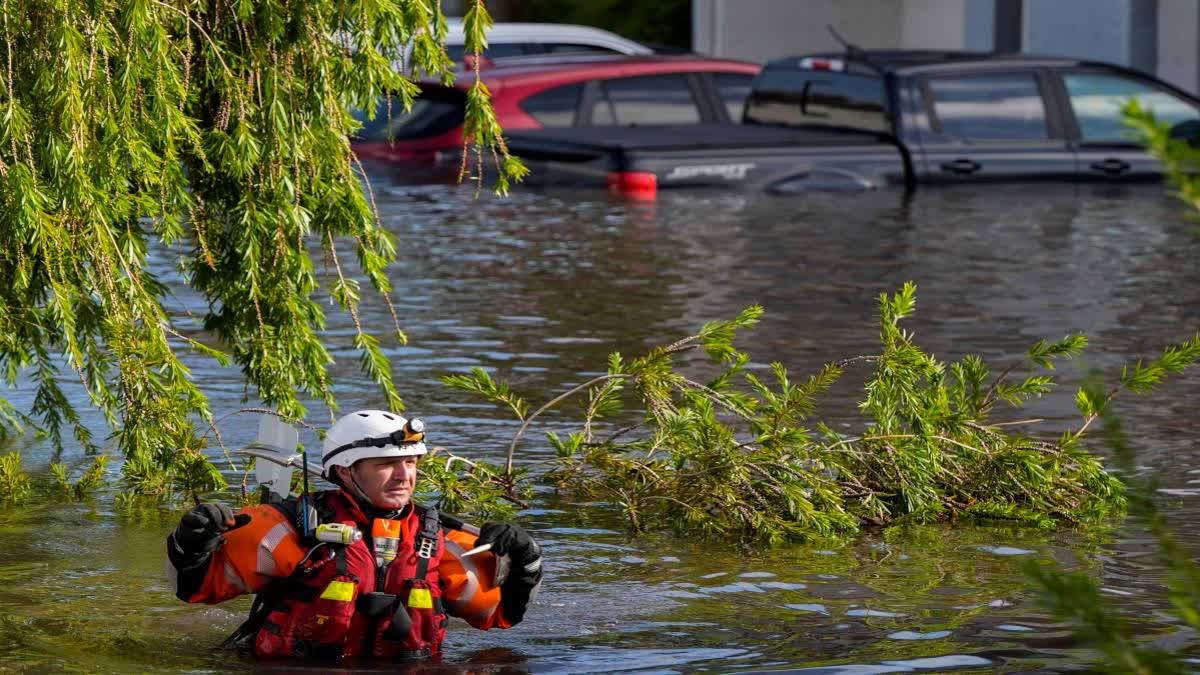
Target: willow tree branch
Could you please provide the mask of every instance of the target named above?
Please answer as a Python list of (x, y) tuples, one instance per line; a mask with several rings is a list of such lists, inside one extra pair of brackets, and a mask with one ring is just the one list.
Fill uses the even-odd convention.
[(542, 413), (568, 397), (595, 384), (616, 379), (627, 379), (633, 376), (626, 374), (608, 374), (591, 379), (574, 387), (546, 403), (524, 419), (522, 425), (516, 433), (507, 451), (505, 470), (505, 476), (511, 479), (514, 453), (521, 438), (532, 421)]

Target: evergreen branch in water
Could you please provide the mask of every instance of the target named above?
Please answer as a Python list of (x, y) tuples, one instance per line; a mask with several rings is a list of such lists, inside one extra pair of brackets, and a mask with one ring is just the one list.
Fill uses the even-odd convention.
[[(744, 370), (751, 358), (734, 345), (738, 330), (753, 326), (763, 314), (754, 306), (732, 321), (707, 323), (700, 332), (629, 360), (613, 353), (607, 374), (573, 387), (526, 416), (510, 447), (510, 459), (529, 424), (545, 410), (588, 390), (581, 430), (565, 436), (546, 434), (555, 453), (554, 468), (544, 477), (560, 490), (588, 500), (603, 499), (623, 511), (631, 530), (668, 529), (684, 534), (765, 543), (853, 533), (863, 526), (969, 518), (1010, 520), (1047, 528), (1096, 522), (1125, 511), (1123, 484), (1077, 443), (1080, 433), (1067, 433), (1055, 442), (1009, 432), (1014, 423), (988, 421), (994, 400), (1017, 406), (1052, 389), (1053, 374), (1031, 374), (1014, 384), (1005, 380), (1018, 366), (1053, 371), (1054, 359), (1077, 357), (1087, 343), (1082, 334), (1034, 344), (1022, 360), (987, 385), (990, 369), (973, 354), (947, 366), (921, 350), (903, 323), (916, 309), (916, 287), (911, 283), (879, 300), (880, 353), (867, 359), (876, 365), (860, 407), (866, 417), (862, 433), (846, 438), (813, 418), (821, 395), (837, 383), (847, 360), (835, 361), (797, 385), (782, 364), (771, 364), (772, 383)], [(1161, 358), (1126, 370), (1127, 387), (1138, 394), (1191, 364), (1198, 343), (1194, 340), (1167, 349)], [(702, 345), (719, 374), (703, 386), (676, 372), (675, 356)], [(443, 380), (504, 406), (516, 394), (489, 377), (456, 375)], [(1085, 387), (1078, 396), (1085, 418), (1103, 409), (1106, 399)], [(602, 416), (623, 428), (596, 443), (595, 424)], [(629, 412), (641, 407), (640, 422), (627, 426)]]

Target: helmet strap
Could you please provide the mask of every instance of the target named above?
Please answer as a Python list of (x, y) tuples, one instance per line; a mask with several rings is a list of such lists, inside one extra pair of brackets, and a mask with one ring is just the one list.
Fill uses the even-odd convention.
[[(344, 467), (349, 475), (349, 485), (344, 481), (340, 480), (340, 475), (337, 484), (345, 490), (364, 507), (374, 509), (373, 504), (364, 491), (358, 483), (353, 470), (353, 466)], [(335, 470), (334, 475), (338, 475)]]

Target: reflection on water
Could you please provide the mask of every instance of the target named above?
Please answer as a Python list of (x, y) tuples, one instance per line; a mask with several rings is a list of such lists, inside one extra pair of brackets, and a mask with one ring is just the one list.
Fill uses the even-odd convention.
[[(499, 458), (517, 426), (498, 413), (438, 384), (437, 376), (482, 365), (537, 402), (602, 370), (609, 350), (632, 354), (688, 334), (704, 322), (761, 302), (768, 316), (744, 341), (759, 370), (778, 360), (800, 376), (835, 358), (873, 352), (875, 297), (910, 279), (918, 282), (917, 341), (945, 361), (973, 352), (1004, 368), (1037, 339), (1085, 330), (1093, 341), (1086, 364), (1109, 369), (1195, 331), (1200, 322), (1200, 238), (1160, 188), (991, 187), (986, 191), (928, 190), (906, 201), (896, 192), (775, 198), (741, 195), (666, 194), (657, 204), (626, 206), (583, 194), (526, 194), (474, 202), (471, 189), (400, 187), (379, 172), (373, 185), (383, 220), (397, 236), (400, 259), (392, 274), (408, 345), (386, 347), (409, 409), (426, 419), (433, 441), (472, 457)], [(1020, 568), (1031, 559), (1094, 572), (1144, 636), (1193, 651), (1193, 640), (1169, 619), (1149, 538), (1136, 530), (1047, 533), (1001, 527), (931, 527), (868, 533), (857, 541), (788, 547), (750, 554), (658, 536), (628, 540), (619, 521), (593, 507), (584, 512), (547, 496), (522, 518), (546, 545), (548, 580), (535, 609), (519, 629), (484, 633), (454, 626), (441, 672), (535, 671), (540, 673), (717, 671), (871, 673), (965, 670), (1086, 670), (1087, 652), (1031, 602)], [(139, 671), (251, 670), (262, 665), (209, 649), (238, 624), (247, 606), (189, 607), (175, 600), (162, 574), (167, 518), (115, 514), (103, 498), (93, 507), (75, 505), (0, 513), (0, 669)], [(1200, 379), (1174, 381), (1152, 398), (1119, 401), (1147, 470), (1160, 474), (1180, 535), (1192, 546), (1200, 516), (1200, 469), (1193, 407)], [(335, 314), (325, 334), (339, 360), (336, 375), (344, 408), (379, 405), (374, 386), (358, 372), (351, 324)], [(1011, 417), (1044, 419), (1030, 431), (1052, 436), (1078, 422), (1069, 385)], [(242, 406), (237, 370), (189, 359), (219, 416)], [(855, 406), (865, 372), (852, 372), (822, 403), (818, 414), (849, 431), (862, 428)], [(242, 416), (223, 425), (227, 444), (244, 443), (255, 431), (255, 419)], [(173, 308), (193, 333), (185, 312), (203, 313), (205, 302), (178, 286)], [(45, 464), (50, 450), (34, 438), (18, 442), (31, 464)], [(385, 306), (367, 304), (364, 320), (383, 335), (390, 321)], [(531, 433), (520, 461), (532, 463), (549, 457), (549, 448)], [(570, 430), (571, 409), (549, 413), (539, 430)], [(155, 261), (168, 278), (174, 261), (164, 252)], [(394, 669), (359, 664), (352, 669), (392, 673)], [(1068, 383), (1080, 380), (1070, 365), (1061, 374)], [(28, 408), (27, 387), (11, 397)]]

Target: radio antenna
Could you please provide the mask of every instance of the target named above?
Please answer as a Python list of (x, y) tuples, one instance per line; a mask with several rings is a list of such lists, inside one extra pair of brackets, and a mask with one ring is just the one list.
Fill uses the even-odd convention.
[(844, 49), (846, 53), (846, 58), (863, 62), (875, 70), (880, 70), (879, 66), (871, 61), (865, 50), (849, 42), (834, 28), (832, 24), (827, 24), (827, 29), (831, 35)]
[(831, 35), (845, 50), (849, 56), (861, 56), (863, 50), (860, 48), (850, 43), (836, 30), (832, 24), (827, 24), (827, 29)]

